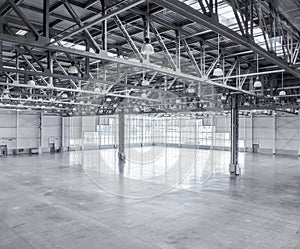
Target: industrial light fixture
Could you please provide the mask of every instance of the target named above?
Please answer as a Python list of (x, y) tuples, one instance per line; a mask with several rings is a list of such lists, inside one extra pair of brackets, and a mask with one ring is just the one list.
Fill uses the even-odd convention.
[(258, 76), (257, 77), (255, 81), (253, 86), (255, 87), (253, 88), (261, 88), (262, 86), (262, 84)]
[(97, 86), (94, 90), (94, 92), (99, 94), (100, 92), (101, 94), (101, 89), (98, 87)]
[(33, 87), (34, 86), (37, 84), (35, 82), (33, 76), (31, 76), (29, 80), (27, 82), (28, 85)]
[(144, 92), (142, 92), (141, 97), (143, 99), (147, 99), (147, 94), (144, 90)]
[(226, 101), (227, 98), (225, 94), (222, 94), (221, 97), (221, 101)]
[(188, 91), (186, 92), (191, 94), (195, 93), (195, 89), (192, 87), (190, 87), (185, 91)]
[(6, 88), (4, 89), (3, 90), (3, 94), (9, 94), (10, 92), (11, 91), (7, 88)]
[(285, 96), (286, 95), (286, 91), (284, 90), (283, 83), (283, 71), (282, 73), (282, 89), (279, 93), (279, 96)]
[(3, 99), (10, 99), (10, 98), (9, 94), (4, 94), (3, 97)]
[(279, 93), (280, 96), (285, 96), (286, 94), (287, 93), (283, 90), (282, 89)]
[[(261, 88), (262, 86), (262, 84), (259, 78), (259, 76), (257, 76), (253, 86), (255, 88)], [(257, 57), (257, 74), (259, 71), (259, 67), (258, 54)]]
[(213, 76), (217, 76), (218, 77), (223, 76), (223, 69), (222, 71), (221, 66), (219, 62), (220, 53), (219, 44), (220, 42), (219, 37), (219, 33), (218, 36), (218, 62), (216, 67), (213, 72)]
[(150, 82), (145, 78), (143, 78), (142, 82), (142, 86), (149, 86)]
[(67, 93), (63, 93), (62, 96), (62, 98), (66, 98), (64, 99), (68, 98), (68, 97)]
[(150, 21), (149, 4), (149, 0), (147, 0), (147, 31), (145, 39), (141, 49), (141, 54), (146, 55), (150, 55), (154, 54), (154, 49), (151, 43), (150, 42)]
[(78, 74), (79, 72), (78, 68), (77, 67), (76, 65), (75, 67), (75, 63), (76, 62), (72, 61), (70, 67), (68, 69), (68, 73), (71, 74)]
[(250, 103), (247, 101), (245, 101), (244, 104), (244, 106), (250, 106)]
[(107, 97), (106, 100), (106, 102), (111, 102), (113, 100), (109, 97)]
[(215, 76), (219, 77), (223, 76), (223, 69), (222, 71), (221, 66), (219, 62), (213, 72), (213, 76)]

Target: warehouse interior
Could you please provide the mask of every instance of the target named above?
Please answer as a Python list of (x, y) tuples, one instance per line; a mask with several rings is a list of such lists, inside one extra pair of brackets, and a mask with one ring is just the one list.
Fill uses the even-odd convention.
[(93, 248), (202, 249), (227, 248), (300, 249), (300, 128), (300, 2), (296, 0), (89, 0), (0, 0), (0, 248), (11, 249)]

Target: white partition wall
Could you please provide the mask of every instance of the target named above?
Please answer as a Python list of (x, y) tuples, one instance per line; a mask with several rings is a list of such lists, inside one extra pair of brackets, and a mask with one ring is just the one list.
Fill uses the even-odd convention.
[[(0, 145), (6, 147), (8, 154), (29, 153), (35, 151), (41, 146), (43, 152), (49, 152), (54, 143), (55, 150), (59, 150), (63, 146), (65, 150), (79, 149), (114, 148), (118, 143), (118, 116), (114, 115), (108, 116), (89, 116), (63, 117), (37, 113), (15, 112), (4, 112), (0, 113)], [(212, 146), (216, 149), (229, 149), (230, 143), (230, 116), (219, 115), (213, 116), (190, 117), (182, 115), (168, 115), (146, 114), (132, 115), (126, 114), (125, 119), (125, 142), (127, 146), (156, 145), (165, 145), (181, 147), (197, 147), (207, 149)], [(252, 152), (254, 148), (257, 152), (264, 153), (291, 154), (298, 155), (300, 146), (300, 120), (299, 116), (290, 114), (264, 115), (258, 115), (254, 113), (253, 116), (240, 116), (239, 141), (239, 149)]]

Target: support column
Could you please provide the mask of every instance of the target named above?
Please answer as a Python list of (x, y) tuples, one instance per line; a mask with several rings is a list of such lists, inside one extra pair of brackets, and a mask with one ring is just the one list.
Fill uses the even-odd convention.
[(273, 122), (273, 128), (272, 143), (272, 154), (275, 155), (276, 153), (276, 115), (275, 111), (272, 112)]
[(254, 129), (253, 126), (254, 121), (253, 117), (253, 113), (251, 113), (250, 120), (250, 126), (251, 124), (250, 128), (251, 126), (250, 131), (250, 137), (251, 135), (250, 140), (249, 138), (251, 144), (250, 145), (251, 151), (253, 154), (253, 132), (254, 134), (253, 129)]
[(18, 154), (19, 144), (19, 111), (16, 111), (16, 154)]
[(231, 153), (230, 172), (231, 174), (236, 176), (240, 174), (240, 169), (238, 163), (238, 151), (239, 131), (239, 124), (238, 105), (238, 97), (240, 97), (236, 94), (234, 92), (231, 96)]
[(39, 154), (42, 154), (43, 138), (43, 121), (42, 123), (43, 115), (41, 111), (40, 116), (40, 128), (39, 126), (40, 131), (39, 146), (39, 151), (38, 149)]
[(298, 139), (299, 137), (298, 146), (298, 156), (300, 156), (300, 110), (298, 110), (299, 122), (299, 128)]
[(118, 150), (118, 154), (119, 160), (124, 161), (125, 161), (126, 158), (125, 153), (125, 117), (123, 109), (119, 114), (118, 116), (119, 120), (119, 137)]
[(62, 115), (61, 118), (61, 150), (59, 151), (64, 152), (65, 144), (65, 119)]

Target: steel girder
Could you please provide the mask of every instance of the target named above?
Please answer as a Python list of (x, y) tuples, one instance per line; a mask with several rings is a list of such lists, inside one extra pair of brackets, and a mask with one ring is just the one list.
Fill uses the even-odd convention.
[(162, 6), (179, 14), (196, 23), (204, 26), (220, 34), (225, 37), (226, 37), (235, 42), (244, 46), (249, 49), (283, 69), (300, 79), (300, 72), (296, 70), (291, 67), (283, 60), (270, 53), (262, 48), (247, 37), (240, 35), (227, 27), (223, 25), (214, 19), (211, 18), (204, 14), (203, 14), (189, 6), (177, 0), (151, 0), (158, 5)]

